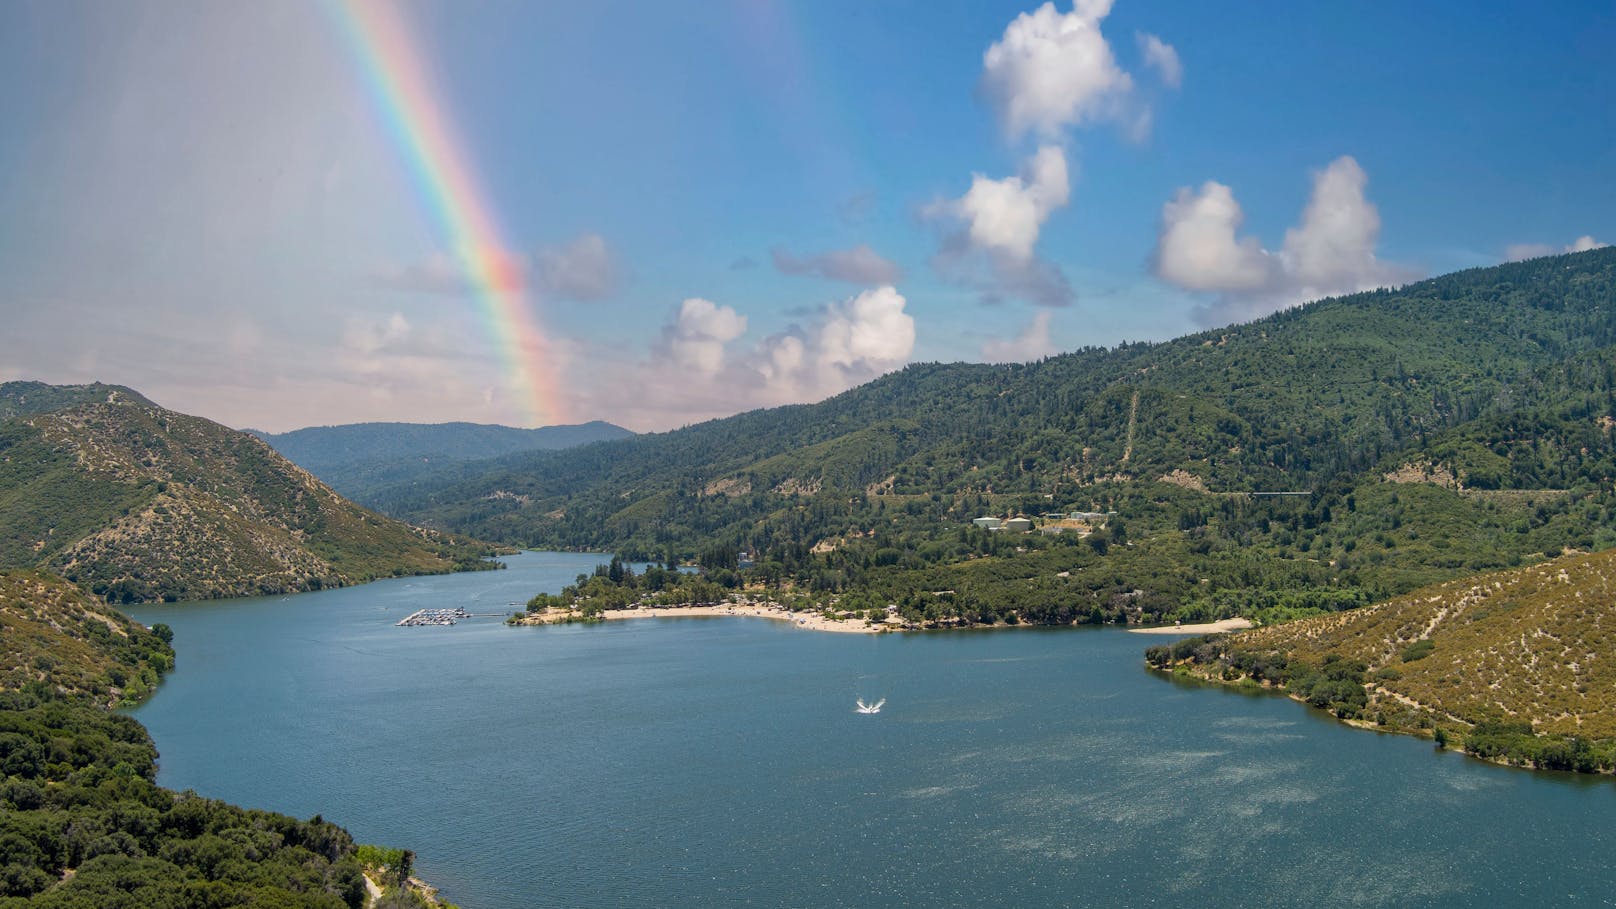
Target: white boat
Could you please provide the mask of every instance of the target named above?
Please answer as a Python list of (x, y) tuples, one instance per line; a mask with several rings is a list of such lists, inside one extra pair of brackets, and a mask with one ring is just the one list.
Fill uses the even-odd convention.
[(857, 700), (856, 712), (863, 714), (878, 714), (885, 702), (884, 698), (872, 704), (867, 704), (862, 698)]

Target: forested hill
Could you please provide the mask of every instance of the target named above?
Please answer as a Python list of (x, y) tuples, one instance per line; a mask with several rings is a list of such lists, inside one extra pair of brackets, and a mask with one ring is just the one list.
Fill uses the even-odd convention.
[[(167, 411), (124, 389), (108, 395), (106, 386), (51, 388), (29, 387), (28, 401), (54, 400), (58, 409), (36, 407), (0, 423), (0, 567), (37, 568), (60, 574), (94, 594), (116, 602), (199, 598), (299, 591), (401, 574), (443, 572), (477, 565), (488, 547), (379, 516), (348, 502), (257, 439), (200, 418)], [(13, 400), (9, 383), (1, 396)]]
[(1390, 458), (1409, 453), (1440, 433), (1517, 411), (1556, 367), (1616, 344), (1616, 248), (1455, 273), (1404, 287), (1321, 301), (1251, 323), (1164, 342), (1085, 350), (1022, 366), (915, 365), (819, 404), (758, 411), (677, 431), (562, 452), (509, 456), (469, 479), (405, 484), (373, 494), (370, 501), (390, 513), (496, 539), (549, 546), (610, 547), (629, 552), (691, 554), (710, 539), (762, 552), (868, 530), (895, 517), (930, 523), (965, 521), (982, 513), (1105, 510), (1163, 480), (1205, 494), (1297, 491), (1339, 496)]
[(0, 909), (139, 907), (158, 909), (217, 906), (355, 909), (369, 904), (364, 876), (366, 851), (343, 829), (320, 818), (304, 821), (164, 789), (155, 784), (157, 751), (147, 731), (134, 718), (108, 710), (108, 705), (133, 703), (148, 694), (174, 662), (166, 628), (146, 629), (59, 579), (35, 572), (0, 571)]
[(461, 422), (438, 424), (368, 423), (312, 427), (276, 434), (247, 430), (346, 496), (360, 500), (378, 485), (402, 482), (460, 462), (494, 458), (521, 452), (564, 449), (595, 442), (625, 439), (634, 433), (602, 420), (582, 424), (550, 426), (531, 429)]

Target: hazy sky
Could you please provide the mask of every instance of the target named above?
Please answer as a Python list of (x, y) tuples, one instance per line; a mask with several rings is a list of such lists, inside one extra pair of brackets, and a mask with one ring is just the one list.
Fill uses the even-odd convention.
[(1086, 0), (1054, 6), (968, 0), (763, 2), (406, 2), (384, 9), (420, 53), (431, 103), (405, 104), (405, 122), (440, 117), (471, 190), (451, 202), (488, 216), (501, 248), (479, 250), (515, 275), (510, 296), (543, 335), (517, 365), (507, 360), (514, 321), (494, 316), (466, 274), (460, 241), (367, 80), (376, 73), (345, 23), (375, 20), (377, 11), (331, 3), (2, 1), (0, 17), (0, 379), (125, 383), (178, 410), (268, 430), (366, 420), (550, 423), (604, 419), (648, 431), (771, 404), (815, 400), (915, 360), (1024, 360), (1082, 346), (1171, 337), (1315, 298), (1518, 257), (1573, 250), (1616, 239), (1616, 7), (1609, 3), (1213, 3)]

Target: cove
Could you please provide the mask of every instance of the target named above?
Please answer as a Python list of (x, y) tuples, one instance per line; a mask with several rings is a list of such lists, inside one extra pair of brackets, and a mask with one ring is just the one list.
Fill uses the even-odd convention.
[[(756, 618), (648, 619), (583, 626), (508, 628), (497, 619), (469, 619), (452, 627), (396, 628), (395, 621), (424, 606), (504, 613), (539, 590), (555, 591), (605, 558), (589, 554), (520, 553), (502, 571), (392, 580), (290, 597), (130, 608), (137, 620), (171, 624), (179, 665), (154, 698), (134, 711), (161, 749), (160, 784), (302, 817), (322, 813), (364, 840), (416, 849), (420, 873), (466, 909), (524, 909), (536, 906), (1220, 906), (1616, 904), (1616, 782), (1505, 769), (1432, 749), (1429, 742), (1350, 729), (1280, 697), (1177, 683), (1143, 669), (1143, 649), (1164, 639), (1087, 629), (981, 631), (871, 636), (815, 633)], [(857, 697), (888, 699), (880, 715), (854, 713)]]

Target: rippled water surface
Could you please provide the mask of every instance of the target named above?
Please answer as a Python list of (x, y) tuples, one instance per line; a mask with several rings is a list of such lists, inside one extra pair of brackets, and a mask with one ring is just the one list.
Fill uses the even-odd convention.
[[(153, 700), (135, 711), (159, 744), (163, 785), (306, 817), (320, 812), (364, 840), (416, 849), (420, 872), (467, 909), (545, 906), (1017, 906), (1616, 905), (1616, 782), (1512, 771), (1433, 751), (1427, 742), (1347, 729), (1281, 698), (1178, 685), (1142, 669), (1141, 651), (1156, 640), (1112, 630), (1023, 630), (874, 637), (815, 633), (760, 619), (635, 620), (595, 626), (509, 629), (493, 617), (438, 628), (394, 628), (397, 619), (427, 605), (503, 614), (538, 590), (556, 591), (600, 557), (526, 552), (505, 571), (392, 581), (302, 596), (132, 609), (138, 619), (172, 625), (180, 665)], [(856, 697), (889, 699), (878, 716), (853, 713)]]

